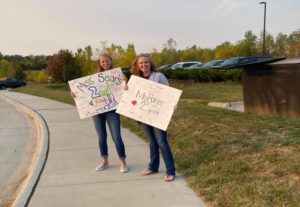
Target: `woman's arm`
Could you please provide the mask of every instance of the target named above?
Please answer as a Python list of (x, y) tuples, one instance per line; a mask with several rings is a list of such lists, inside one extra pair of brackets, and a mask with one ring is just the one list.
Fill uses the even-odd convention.
[(128, 84), (127, 86), (128, 78), (123, 74), (125, 73), (122, 73), (124, 82), (124, 90), (128, 90)]

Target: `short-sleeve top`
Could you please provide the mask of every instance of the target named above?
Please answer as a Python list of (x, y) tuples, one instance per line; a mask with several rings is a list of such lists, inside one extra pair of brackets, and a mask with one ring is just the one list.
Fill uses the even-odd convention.
[(152, 72), (149, 78), (149, 80), (151, 80), (155, 82), (161, 83), (161, 84), (169, 86), (169, 83), (167, 79), (164, 74), (163, 74), (159, 72)]

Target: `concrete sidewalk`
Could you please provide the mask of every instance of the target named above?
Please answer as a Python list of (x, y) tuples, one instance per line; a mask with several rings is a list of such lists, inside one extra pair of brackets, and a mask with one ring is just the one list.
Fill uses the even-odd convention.
[[(32, 109), (32, 113), (37, 113), (42, 117), (41, 121), (45, 120), (44, 129), (48, 133), (40, 133), (44, 136), (49, 136), (49, 148), (45, 140), (43, 147), (47, 146), (47, 158), (44, 169), (28, 204), (29, 207), (54, 207), (67, 206), (78, 207), (87, 206), (91, 207), (95, 206), (112, 207), (146, 207), (150, 206), (161, 207), (201, 207), (205, 205), (187, 185), (183, 178), (179, 174), (174, 182), (168, 183), (164, 182), (163, 178), (165, 173), (164, 162), (162, 161), (159, 173), (149, 176), (141, 176), (140, 172), (147, 167), (149, 160), (149, 150), (148, 145), (126, 129), (122, 129), (123, 140), (126, 147), (127, 160), (130, 170), (128, 173), (120, 173), (119, 168), (119, 162), (115, 148), (109, 134), (109, 154), (110, 168), (100, 172), (93, 170), (99, 162), (99, 153), (96, 133), (91, 119), (86, 119), (80, 120), (76, 108), (70, 105), (54, 101), (47, 99), (14, 92), (5, 91), (0, 94), (14, 100), (23, 105)], [(23, 195), (28, 195), (30, 190), (25, 187), (26, 191)], [(42, 169), (43, 163), (40, 163), (37, 169)]]

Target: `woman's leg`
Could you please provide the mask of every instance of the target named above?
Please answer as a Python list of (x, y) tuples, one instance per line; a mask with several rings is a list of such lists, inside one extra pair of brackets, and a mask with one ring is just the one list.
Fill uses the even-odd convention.
[(97, 132), (98, 138), (98, 143), (101, 156), (103, 160), (107, 160), (108, 156), (107, 136), (106, 127), (105, 114), (100, 114), (92, 117), (93, 119), (94, 125)]
[(106, 115), (106, 119), (111, 133), (112, 138), (115, 144), (115, 146), (119, 156), (119, 158), (124, 165), (126, 157), (125, 151), (125, 147), (121, 136), (121, 132), (120, 126), (121, 128), (120, 119), (120, 115), (114, 112), (114, 111), (112, 112), (108, 112), (104, 115)]
[(153, 127), (143, 123), (141, 123), (141, 126), (144, 131), (150, 142), (149, 144), (150, 150), (150, 161), (148, 169), (152, 172), (158, 172), (160, 161), (159, 152), (159, 148), (155, 138), (155, 133), (154, 135)]
[(120, 168), (120, 172), (125, 173), (129, 171), (129, 169), (126, 163), (126, 159), (125, 148), (121, 135), (121, 130), (120, 115), (113, 111), (111, 112), (107, 112), (106, 114), (106, 118), (108, 125), (109, 126), (112, 138), (115, 144), (115, 146), (119, 156), (121, 166)]
[(166, 170), (166, 174), (169, 175), (175, 176), (175, 171), (174, 160), (171, 149), (168, 142), (167, 137), (167, 132), (154, 127), (153, 126), (154, 135), (155, 133), (156, 142), (157, 142), (162, 154), (164, 162), (165, 162)]

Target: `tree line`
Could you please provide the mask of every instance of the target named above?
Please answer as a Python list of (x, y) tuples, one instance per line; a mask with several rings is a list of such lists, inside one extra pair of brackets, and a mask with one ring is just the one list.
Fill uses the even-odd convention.
[[(0, 52), (0, 77), (11, 76), (17, 76), (24, 77), (26, 72), (26, 79), (40, 79), (35, 82), (43, 82), (50, 77), (57, 82), (65, 82), (71, 79), (94, 73), (98, 70), (96, 60), (98, 55), (104, 51), (113, 56), (116, 67), (130, 68), (132, 61), (136, 55), (135, 47), (133, 43), (128, 44), (126, 49), (119, 45), (114, 44), (108, 45), (105, 41), (101, 43), (100, 47), (93, 50), (91, 46), (87, 46), (84, 48), (80, 48), (74, 53), (67, 49), (63, 49), (52, 55), (48, 56), (40, 55), (36, 56), (4, 55)], [(246, 31), (243, 39), (234, 43), (226, 41), (212, 49), (208, 48), (202, 48), (196, 45), (182, 49), (176, 49), (177, 45), (175, 40), (171, 38), (164, 44), (162, 50), (153, 49), (150, 53), (158, 66), (166, 64), (173, 64), (182, 61), (194, 61), (207, 62), (214, 59), (227, 59), (236, 56), (244, 56), (261, 55), (262, 47), (262, 33), (258, 37), (251, 31)], [(266, 34), (265, 41), (265, 49), (266, 55), (278, 57), (280, 56), (295, 57), (300, 57), (300, 29), (290, 33), (289, 35), (281, 33), (274, 37), (269, 33)]]

